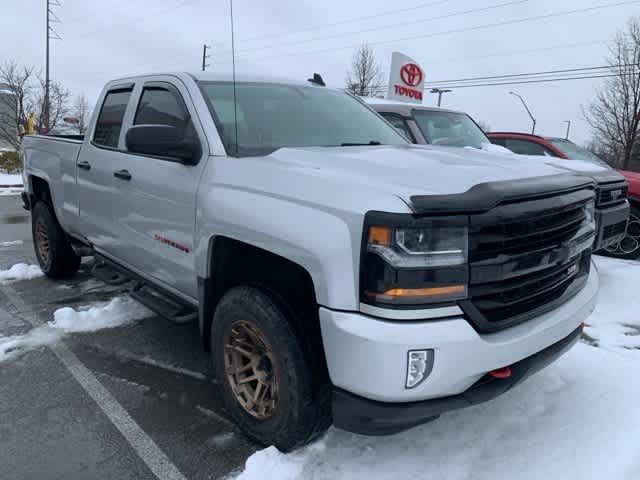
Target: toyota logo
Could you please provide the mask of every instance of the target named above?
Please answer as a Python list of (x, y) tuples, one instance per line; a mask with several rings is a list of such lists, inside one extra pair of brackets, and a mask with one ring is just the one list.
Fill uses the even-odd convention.
[(413, 63), (407, 63), (401, 67), (400, 74), (402, 80), (405, 84), (409, 86), (414, 87), (418, 86), (422, 82), (423, 76), (422, 71), (419, 66)]

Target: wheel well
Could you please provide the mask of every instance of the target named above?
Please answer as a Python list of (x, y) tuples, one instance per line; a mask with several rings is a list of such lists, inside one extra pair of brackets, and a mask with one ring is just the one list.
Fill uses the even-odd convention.
[(210, 347), (211, 324), (216, 305), (228, 289), (240, 285), (253, 285), (271, 293), (273, 297), (289, 315), (289, 319), (304, 348), (307, 360), (315, 373), (328, 378), (320, 328), (319, 311), (312, 279), (308, 272), (301, 266), (285, 258), (260, 248), (225, 237), (215, 237), (210, 252), (209, 279), (199, 279), (200, 313), (201, 330), (204, 347), (208, 351)]
[(47, 182), (41, 178), (33, 176), (30, 177), (31, 191), (31, 204), (34, 205), (38, 201), (43, 201), (51, 206), (52, 206), (51, 194), (49, 186)]
[(635, 208), (640, 210), (640, 198), (633, 197), (629, 197), (629, 200), (631, 207)]

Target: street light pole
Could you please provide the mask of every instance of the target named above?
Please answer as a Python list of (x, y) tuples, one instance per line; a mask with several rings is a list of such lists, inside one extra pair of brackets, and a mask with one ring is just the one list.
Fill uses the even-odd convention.
[(536, 120), (531, 112), (522, 96), (512, 91), (508, 93), (515, 96), (519, 98), (532, 121), (532, 134), (535, 134), (536, 122)]
[(569, 139), (570, 128), (571, 126), (571, 122), (572, 121), (568, 120), (563, 122), (567, 124), (567, 127), (565, 139)]
[(448, 93), (452, 91), (453, 90), (447, 89), (432, 88), (430, 91), (432, 93), (436, 93), (438, 94), (438, 98), (437, 105), (439, 108), (441, 106), (442, 96), (444, 93)]

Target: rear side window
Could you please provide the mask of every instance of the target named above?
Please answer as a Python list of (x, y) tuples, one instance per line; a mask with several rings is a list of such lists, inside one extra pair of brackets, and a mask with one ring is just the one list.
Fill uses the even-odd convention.
[(125, 90), (115, 90), (107, 93), (97, 120), (93, 141), (95, 144), (112, 148), (117, 148), (123, 120), (128, 102), (131, 94), (131, 89)]
[(181, 99), (174, 93), (167, 89), (155, 87), (148, 87), (143, 90), (140, 102), (134, 121), (134, 125), (167, 125), (176, 127), (183, 131), (186, 129), (190, 122), (190, 117), (188, 112)]
[(510, 150), (517, 154), (528, 155), (542, 156), (549, 155), (545, 147), (536, 143), (529, 141), (517, 139), (506, 139), (505, 146)]

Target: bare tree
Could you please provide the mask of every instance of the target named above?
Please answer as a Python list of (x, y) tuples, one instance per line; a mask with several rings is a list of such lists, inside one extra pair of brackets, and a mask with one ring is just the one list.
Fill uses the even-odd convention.
[(47, 129), (45, 116), (46, 112), (45, 98), (46, 84), (45, 80), (39, 77), (38, 84), (37, 93), (35, 97), (35, 104), (36, 128), (38, 132), (45, 133), (55, 128), (69, 112), (69, 102), (71, 98), (71, 92), (58, 82), (50, 82), (49, 91), (49, 124)]
[(380, 93), (383, 83), (383, 72), (378, 62), (376, 61), (373, 49), (364, 43), (353, 56), (350, 68), (345, 79), (346, 87), (349, 91), (356, 95), (363, 96), (375, 96)]
[(27, 115), (33, 106), (33, 99), (34, 89), (33, 85), (34, 69), (31, 67), (19, 67), (17, 63), (13, 61), (8, 61), (0, 65), (0, 83), (2, 86), (0, 96), (0, 140), (16, 149), (18, 148), (20, 141), (18, 135), (20, 125), (24, 124)]
[(608, 62), (615, 76), (607, 80), (604, 86), (597, 94), (595, 98), (587, 108), (583, 110), (584, 117), (593, 129), (593, 147), (606, 158), (614, 159), (616, 165), (622, 168), (628, 168), (634, 150), (634, 146), (638, 139), (640, 122), (640, 17), (635, 17), (630, 20), (626, 28), (618, 32), (611, 47)]
[(81, 93), (75, 100), (71, 114), (78, 120), (75, 126), (78, 130), (79, 134), (83, 134), (85, 133), (89, 118), (90, 110), (89, 102), (85, 94)]

